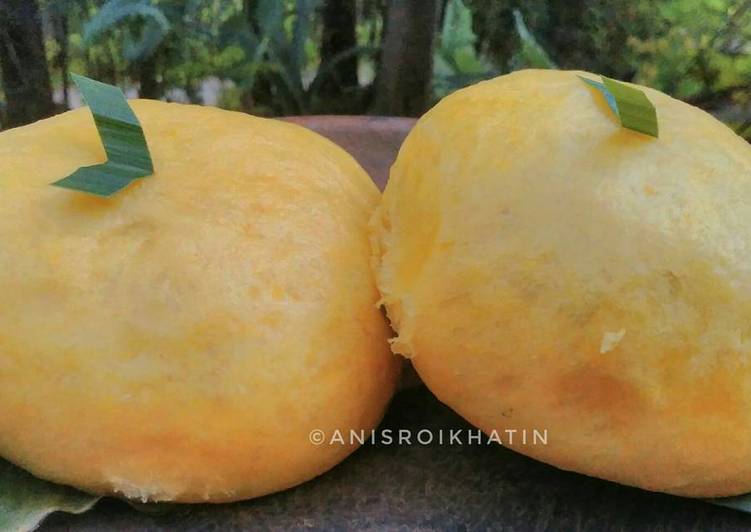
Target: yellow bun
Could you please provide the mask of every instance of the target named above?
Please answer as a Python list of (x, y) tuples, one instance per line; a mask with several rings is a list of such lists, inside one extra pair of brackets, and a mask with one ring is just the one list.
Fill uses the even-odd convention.
[[(653, 490), (692, 496), (726, 495), (751, 491), (751, 147), (710, 115), (658, 92), (643, 88), (657, 110), (661, 138), (654, 139), (620, 127), (601, 94), (582, 82), (576, 72), (523, 71), (476, 85), (449, 96), (422, 118), (403, 145), (374, 224), (379, 289), (399, 335), (392, 347), (412, 360), (421, 377), (440, 399), (488, 433), (517, 429), (516, 450), (560, 467)], [(530, 443), (533, 429), (547, 430), (548, 445)], [(519, 442), (522, 428), (528, 430), (527, 446)]]
[(39, 476), (99, 493), (116, 493), (148, 500), (227, 501), (258, 496), (293, 486), (328, 470), (355, 449), (351, 446), (310, 444), (310, 430), (369, 429), (377, 424), (392, 393), (398, 371), (398, 359), (388, 351), (388, 327), (375, 305), (378, 297), (371, 271), (367, 223), (380, 195), (363, 170), (344, 151), (318, 135), (295, 125), (207, 108), (141, 101), (132, 102), (149, 141), (157, 173), (108, 200), (48, 185), (79, 167), (103, 162), (105, 156), (88, 109), (78, 110), (0, 135), (0, 360), (0, 454)]

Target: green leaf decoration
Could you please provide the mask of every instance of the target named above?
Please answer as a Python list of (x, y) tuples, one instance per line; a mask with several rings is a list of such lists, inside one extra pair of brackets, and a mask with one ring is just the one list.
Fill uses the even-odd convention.
[(120, 89), (73, 73), (72, 78), (81, 92), (92, 113), (108, 159), (106, 163), (80, 168), (70, 175), (52, 185), (106, 197), (110, 196), (128, 186), (133, 180), (153, 174), (153, 165), (143, 131), (139, 122)]
[(602, 83), (579, 75), (584, 82), (601, 92), (613, 112), (619, 119), (623, 127), (657, 138), (659, 135), (659, 131), (656, 110), (643, 91), (623, 83), (602, 76)]
[(77, 514), (85, 512), (94, 506), (100, 498), (80, 492), (72, 488), (55, 484), (38, 479), (22, 469), (17, 467), (6, 461), (0, 459), (0, 531), (25, 532), (33, 530), (49, 515), (57, 511)]

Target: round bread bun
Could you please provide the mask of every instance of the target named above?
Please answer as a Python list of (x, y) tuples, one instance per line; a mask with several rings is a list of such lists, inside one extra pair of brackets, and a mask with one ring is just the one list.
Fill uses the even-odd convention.
[(105, 155), (89, 109), (81, 109), (0, 135), (0, 336), (0, 455), (42, 478), (102, 494), (116, 494), (148, 501), (223, 502), (259, 496), (294, 486), (328, 470), (355, 450), (353, 445), (313, 445), (310, 431), (369, 430), (378, 424), (394, 389), (400, 364), (388, 347), (388, 325), (377, 308), (367, 224), (380, 195), (368, 176), (347, 153), (319, 135), (295, 125), (210, 108), (134, 100), (132, 106), (143, 126), (155, 166), (155, 175), (137, 181), (109, 199), (49, 186), (78, 168), (103, 162)]
[(436, 396), (490, 436), (497, 430), (502, 444), (555, 466), (643, 488), (690, 496), (722, 496), (751, 490), (751, 147), (709, 114), (656, 91), (640, 86), (656, 108), (661, 135), (656, 139), (621, 127), (602, 95), (579, 78), (593, 74), (561, 71), (522, 71), (463, 89), (444, 99), (418, 122), (400, 150), (380, 207), (372, 220), (379, 288), (397, 334), (392, 349), (408, 357)]

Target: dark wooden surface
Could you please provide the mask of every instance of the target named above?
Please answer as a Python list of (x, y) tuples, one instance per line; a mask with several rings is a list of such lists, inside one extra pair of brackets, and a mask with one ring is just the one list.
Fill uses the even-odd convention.
[[(292, 490), (249, 501), (226, 505), (181, 506), (162, 514), (144, 514), (117, 500), (104, 500), (89, 513), (79, 516), (57, 514), (46, 520), (43, 531), (175, 531), (304, 530), (473, 530), (672, 531), (751, 530), (751, 515), (697, 501), (642, 491), (564, 471), (539, 463), (496, 445), (367, 445), (325, 475)], [(382, 188), (385, 183), (391, 162), (413, 120), (371, 117), (313, 117), (292, 119), (332, 138), (355, 155)], [(424, 386), (401, 390), (392, 403), (381, 427), (395, 429), (469, 429), (461, 418), (437, 401)]]
[(394, 160), (403, 140), (415, 122), (415, 119), (407, 118), (367, 116), (311, 116), (309, 117), (290, 117), (285, 120), (305, 126), (331, 139), (354, 156), (371, 176), (381, 190), (385, 187), (388, 177), (389, 169)]

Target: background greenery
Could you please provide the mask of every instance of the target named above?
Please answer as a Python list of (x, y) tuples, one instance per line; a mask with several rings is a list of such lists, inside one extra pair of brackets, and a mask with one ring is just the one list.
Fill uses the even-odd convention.
[(751, 0), (334, 0), (0, 0), (0, 59), (4, 92), (0, 94), (0, 123), (9, 128), (80, 104), (80, 98), (66, 80), (70, 71), (122, 86), (130, 95), (207, 104), (263, 115), (317, 114), (322, 113), (419, 115), (439, 98), (467, 84), (524, 67), (578, 68), (652, 86), (713, 112), (747, 138), (751, 138)]

